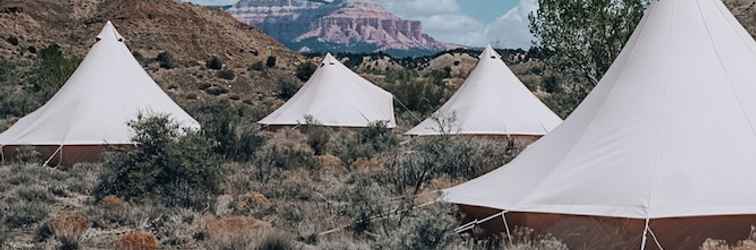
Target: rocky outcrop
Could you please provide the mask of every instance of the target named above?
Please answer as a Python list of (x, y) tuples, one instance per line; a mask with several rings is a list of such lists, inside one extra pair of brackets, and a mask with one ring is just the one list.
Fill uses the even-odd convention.
[(358, 52), (370, 52), (382, 50), (406, 50), (410, 49), (441, 50), (448, 49), (453, 46), (437, 41), (423, 32), (422, 24), (418, 21), (405, 20), (398, 17), (376, 4), (363, 1), (336, 1), (332, 2), (307, 0), (243, 0), (228, 11), (240, 20), (260, 27), (267, 33), (278, 39), (293, 49), (312, 51), (327, 50), (340, 45), (353, 47)]

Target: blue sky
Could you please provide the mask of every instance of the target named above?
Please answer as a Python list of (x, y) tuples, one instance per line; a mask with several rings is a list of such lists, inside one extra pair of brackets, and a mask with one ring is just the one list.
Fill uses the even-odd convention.
[(479, 18), (483, 22), (489, 23), (495, 21), (495, 19), (501, 16), (516, 5), (520, 1), (514, 0), (468, 0), (464, 1), (458, 1), (460, 5), (462, 14), (471, 16)]

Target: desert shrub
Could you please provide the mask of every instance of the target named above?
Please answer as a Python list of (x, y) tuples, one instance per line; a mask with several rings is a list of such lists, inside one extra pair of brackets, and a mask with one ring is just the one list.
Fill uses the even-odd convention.
[(235, 79), (236, 77), (236, 76), (233, 70), (229, 69), (225, 69), (217, 72), (217, 77), (222, 78), (220, 79), (228, 80), (230, 81)]
[(127, 224), (129, 217), (129, 205), (119, 197), (111, 195), (102, 198), (95, 206), (91, 207), (87, 213), (96, 227), (103, 228), (109, 228)]
[(79, 242), (81, 237), (89, 227), (89, 222), (86, 216), (78, 214), (61, 214), (48, 221), (49, 228), (56, 239), (61, 242), (62, 246), (58, 249), (79, 249)]
[(266, 64), (265, 64), (267, 68), (272, 68), (276, 67), (277, 61), (277, 57), (273, 56), (269, 56), (266, 60)]
[(423, 114), (428, 114), (438, 109), (453, 92), (442, 84), (436, 84), (431, 81), (418, 78), (416, 73), (410, 73), (402, 71), (398, 71), (388, 75), (386, 82), (390, 83), (385, 87), (388, 91), (394, 94), (399, 106), (409, 109), (404, 111), (411, 111)]
[(399, 144), (399, 140), (397, 137), (388, 126), (388, 122), (385, 121), (371, 122), (368, 127), (363, 129), (360, 129), (358, 135), (358, 143), (368, 145), (373, 152), (377, 153), (381, 153), (395, 147)]
[(143, 67), (149, 64), (149, 62), (148, 58), (145, 58), (143, 54), (136, 50), (135, 49), (132, 53), (132, 55), (139, 63), (139, 64), (143, 66)]
[(157, 60), (160, 68), (169, 69), (173, 69), (177, 67), (177, 63), (173, 56), (170, 52), (166, 51), (161, 51), (157, 56)]
[(287, 236), (280, 233), (270, 233), (265, 236), (257, 246), (254, 250), (290, 250), (297, 249), (294, 244), (292, 239)]
[(156, 198), (167, 206), (189, 207), (198, 208), (206, 206), (220, 190), (220, 183), (221, 173), (220, 162), (212, 151), (213, 142), (198, 132), (189, 130), (180, 131), (179, 125), (172, 120), (166, 115), (158, 115), (146, 117), (140, 115), (138, 119), (128, 124), (134, 131), (133, 142), (138, 145), (134, 150), (126, 152), (117, 152), (107, 159), (105, 163), (106, 171), (101, 177), (96, 192), (98, 199), (112, 194), (127, 200), (140, 200)]
[(445, 176), (454, 179), (473, 179), (503, 165), (519, 153), (520, 148), (510, 140), (499, 142), (484, 140), (470, 139), (448, 136), (439, 136), (417, 140), (406, 152), (393, 152), (386, 166), (388, 170), (381, 180), (394, 184), (399, 193), (410, 191), (416, 194), (420, 192), (426, 183), (434, 179)]
[(20, 202), (15, 202), (9, 206), (4, 216), (4, 220), (2, 223), (11, 228), (19, 228), (29, 226), (47, 219), (50, 209), (46, 203), (37, 201), (30, 202), (26, 201), (18, 201)]
[(326, 152), (331, 136), (333, 132), (331, 129), (323, 126), (316, 120), (311, 116), (306, 116), (303, 131), (307, 138), (307, 142), (314, 151), (315, 155), (321, 155)]
[[(0, 87), (0, 119), (11, 117), (21, 117), (31, 112), (41, 104), (36, 96), (25, 91), (9, 87)], [(7, 127), (10, 127), (11, 123), (7, 123)]]
[(73, 73), (78, 66), (80, 59), (66, 56), (58, 45), (53, 44), (41, 50), (39, 54), (39, 60), (33, 68), (29, 81), (31, 83), (30, 88), (31, 92), (36, 94), (40, 103), (44, 103), (51, 98)]
[(265, 65), (262, 61), (258, 61), (249, 66), (248, 70), (251, 71), (264, 71), (265, 69)]
[(207, 249), (216, 250), (237, 250), (254, 249), (261, 237), (260, 232), (264, 230), (269, 230), (270, 226), (269, 224), (250, 217), (236, 216), (221, 218), (211, 218), (206, 221), (205, 229), (207, 236), (205, 244)]
[(225, 101), (213, 102), (199, 106), (193, 108), (193, 114), (199, 121), (202, 125), (204, 135), (210, 138), (217, 143), (212, 146), (215, 153), (222, 155), (224, 159), (244, 162), (254, 160), (256, 150), (265, 143), (265, 139), (262, 135), (258, 126), (254, 124), (248, 124), (243, 121), (248, 120), (253, 120), (256, 118), (247, 118), (249, 112), (229, 103)]
[(5, 40), (10, 44), (14, 46), (18, 46), (20, 43), (19, 39), (15, 36), (10, 36), (5, 39)]
[(396, 224), (395, 230), (390, 231), (388, 235), (380, 238), (375, 243), (374, 248), (395, 249), (422, 250), (431, 249), (449, 249), (455, 240), (459, 241), (459, 236), (452, 232), (457, 223), (453, 217), (448, 214), (449, 208), (443, 207), (434, 207), (427, 209), (421, 209), (413, 210), (404, 215), (403, 219), (400, 223)]
[(43, 161), (41, 153), (40, 153), (32, 146), (18, 146), (20, 147), (16, 147), (14, 160), (21, 163), (41, 163), (41, 161)]
[(159, 243), (155, 236), (148, 232), (142, 231), (132, 231), (134, 232), (129, 232), (123, 235), (114, 243), (115, 249), (120, 250), (156, 250)]
[(223, 68), (224, 64), (223, 59), (217, 56), (211, 56), (207, 61), (206, 63), (206, 67), (209, 69), (216, 70), (220, 70)]
[(297, 144), (287, 143), (281, 144), (269, 143), (264, 146), (257, 152), (255, 164), (258, 169), (257, 174), (258, 180), (266, 182), (270, 180), (270, 179), (276, 171), (288, 170), (303, 167), (310, 168), (314, 168), (318, 166), (319, 162), (315, 157), (314, 152), (309, 148), (304, 148)]
[(283, 100), (287, 100), (294, 96), (298, 91), (301, 87), (302, 86), (298, 83), (294, 81), (286, 79), (283, 79), (278, 81), (277, 92), (277, 97)]
[(0, 223), (0, 248), (1, 250), (4, 246), (5, 248), (5, 243), (10, 240), (11, 234), (10, 236), (10, 231), (4, 223)]
[(367, 128), (360, 129), (356, 134), (346, 132), (338, 134), (333, 140), (331, 151), (344, 162), (346, 166), (350, 168), (357, 160), (364, 159), (369, 159), (374, 156), (387, 151), (397, 146), (400, 143), (398, 139), (387, 126), (387, 122), (375, 122), (370, 124)]
[(54, 196), (50, 193), (48, 189), (40, 185), (34, 185), (29, 185), (19, 186), (16, 190), (16, 197), (25, 201), (29, 202), (33, 202), (50, 203), (54, 202)]
[(310, 62), (306, 62), (301, 64), (297, 65), (295, 75), (298, 79), (304, 82), (308, 81), (312, 74), (316, 71), (318, 67), (316, 64)]

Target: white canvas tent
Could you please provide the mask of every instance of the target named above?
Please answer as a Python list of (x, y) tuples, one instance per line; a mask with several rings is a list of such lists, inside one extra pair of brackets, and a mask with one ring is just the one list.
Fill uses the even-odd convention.
[(295, 125), (304, 124), (307, 117), (311, 117), (321, 125), (337, 127), (367, 127), (372, 122), (387, 121), (387, 126), (391, 128), (396, 126), (393, 107), (393, 95), (378, 87), (353, 72), (331, 55), (327, 54), (319, 67), (299, 91), (281, 107), (263, 119), (258, 123), (266, 125)]
[(449, 134), (472, 135), (504, 135), (527, 136), (543, 136), (560, 124), (562, 120), (529, 91), (501, 59), (500, 55), (489, 45), (480, 55), (478, 63), (465, 82), (460, 88), (434, 115), (407, 132), (408, 135), (434, 135)]
[(112, 24), (108, 22), (97, 37), (97, 41), (77, 69), (57, 93), (42, 107), (21, 119), (0, 135), (0, 145), (5, 147), (26, 145), (37, 146), (53, 146), (57, 148), (72, 146), (117, 145), (132, 144), (131, 137), (133, 130), (127, 126), (127, 122), (136, 119), (140, 113), (167, 113), (184, 128), (199, 128), (199, 124), (167, 96), (142, 68), (125, 45), (123, 37), (118, 33)]
[[(755, 220), (756, 208), (756, 191), (753, 187), (756, 170), (756, 43), (720, 0), (660, 0), (651, 6), (619, 57), (595, 89), (568, 119), (559, 127), (528, 148), (509, 164), (486, 175), (445, 191), (443, 199), (448, 202), (471, 207), (486, 208), (518, 213), (571, 215), (626, 219), (649, 222), (653, 230), (656, 221), (672, 221), (676, 219), (731, 216), (747, 216), (738, 227), (737, 237), (745, 238)], [(678, 231), (691, 232), (702, 228), (679, 226)], [(655, 233), (660, 237), (674, 233), (670, 226), (669, 231)], [(727, 231), (721, 227), (708, 233), (715, 234)], [(670, 238), (665, 244), (677, 244), (676, 240)], [(701, 220), (702, 226), (713, 222)]]

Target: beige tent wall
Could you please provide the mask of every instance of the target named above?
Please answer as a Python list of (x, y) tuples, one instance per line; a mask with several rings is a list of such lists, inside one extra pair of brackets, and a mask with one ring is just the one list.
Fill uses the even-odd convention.
[[(590, 216), (529, 213), (508, 213), (506, 217), (511, 231), (518, 227), (526, 227), (535, 230), (535, 234), (548, 234), (552, 235), (567, 245), (571, 249), (604, 249), (608, 250), (639, 249), (645, 224), (644, 220)], [(724, 240), (730, 243), (734, 243), (746, 239), (750, 236), (752, 225), (756, 225), (756, 215), (738, 215), (736, 216), (716, 216), (658, 219), (650, 221), (650, 226), (665, 250), (684, 249), (699, 249), (706, 239)], [(481, 207), (460, 205), (464, 223), (499, 213), (501, 210)], [(476, 232), (476, 236), (480, 237), (503, 234), (507, 231), (502, 219), (494, 219), (480, 225)], [(646, 250), (658, 250), (653, 239), (649, 234)]]

